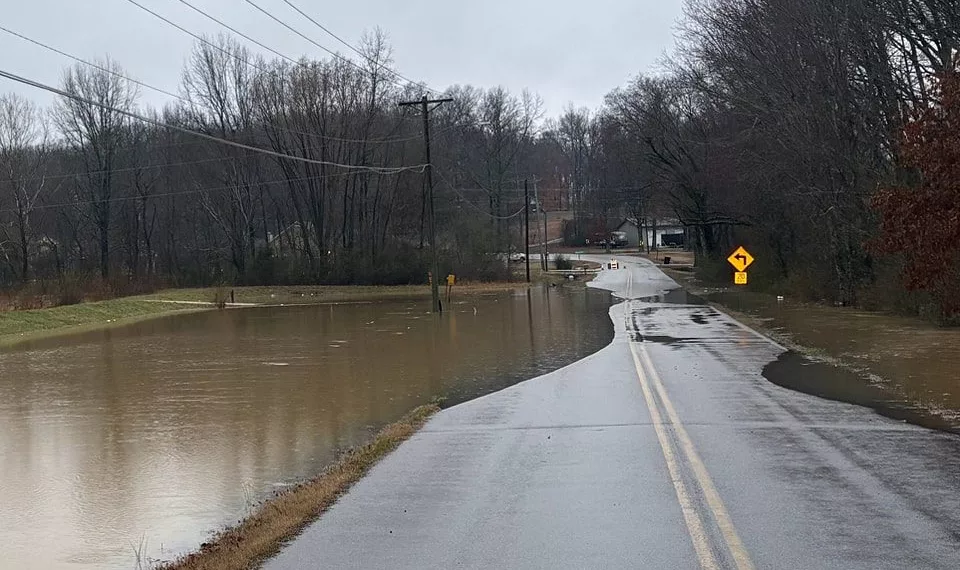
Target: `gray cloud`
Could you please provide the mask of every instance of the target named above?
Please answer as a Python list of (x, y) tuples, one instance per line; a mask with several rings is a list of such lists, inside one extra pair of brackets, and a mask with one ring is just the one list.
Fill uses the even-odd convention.
[[(517, 92), (526, 87), (542, 96), (549, 114), (557, 114), (567, 103), (594, 108), (600, 105), (605, 94), (639, 72), (651, 70), (672, 43), (672, 26), (680, 15), (682, 0), (593, 0), (589, 2), (494, 0), (464, 3), (417, 0), (370, 0), (363, 2), (324, 3), (295, 0), (296, 4), (346, 40), (356, 44), (363, 32), (379, 26), (389, 35), (398, 69), (405, 75), (440, 89), (455, 83), (483, 86), (502, 85)], [(5, 6), (2, 25), (88, 60), (110, 54), (135, 78), (172, 91), (177, 89), (183, 64), (194, 40), (124, 0), (33, 0)], [(269, 19), (241, 0), (191, 0), (194, 4), (290, 57), (322, 57), (326, 54)], [(0, 32), (0, 49), (4, 55), (2, 69), (55, 85), (69, 60)], [(222, 30), (176, 0), (137, 0), (194, 32), (212, 34)], [(253, 0), (328, 48), (353, 55), (279, 0)], [(52, 99), (26, 87), (0, 83), (0, 92), (17, 91), (46, 104)], [(143, 89), (141, 101), (160, 106), (168, 97)]]

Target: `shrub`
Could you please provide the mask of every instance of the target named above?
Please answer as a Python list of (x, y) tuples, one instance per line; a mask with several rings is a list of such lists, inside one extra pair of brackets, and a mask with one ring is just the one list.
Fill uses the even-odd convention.
[(573, 268), (573, 262), (561, 254), (557, 254), (555, 258), (555, 263), (556, 269), (561, 270), (569, 270)]

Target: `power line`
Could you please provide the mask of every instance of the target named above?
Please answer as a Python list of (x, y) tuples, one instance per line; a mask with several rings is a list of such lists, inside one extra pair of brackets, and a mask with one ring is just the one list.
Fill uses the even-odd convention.
[[(214, 16), (185, 0), (178, 0), (183, 4), (212, 21), (237, 35), (274, 54), (296, 65), (304, 65), (301, 61), (296, 60), (274, 49), (231, 26)], [(308, 37), (251, 0), (244, 0), (250, 5), (277, 23), (334, 57), (364, 73), (368, 71), (349, 59), (329, 49)], [(397, 84), (396, 80), (392, 80), (391, 83)]]
[[(80, 63), (129, 81), (140, 86), (166, 95), (186, 103), (191, 104), (190, 100), (176, 93), (157, 87), (96, 63), (84, 59), (24, 35), (0, 25), (0, 30), (23, 40)], [(317, 138), (330, 141), (357, 144), (385, 144), (410, 141), (420, 139), (419, 135), (406, 137), (377, 139), (352, 139), (336, 137), (314, 133), (309, 133), (272, 125), (272, 128), (282, 131), (308, 137)]]
[[(232, 160), (252, 158), (259, 153), (252, 153), (234, 157), (229, 156), (169, 163), (141, 165), (142, 166), (111, 169), (105, 169), (52, 175), (25, 177), (5, 179), (0, 179), (0, 184), (12, 183), (39, 180), (50, 180), (65, 179), (92, 174), (133, 172), (139, 170), (148, 170), (227, 161)], [(183, 146), (190, 144), (195, 144), (195, 141), (182, 141), (177, 143), (163, 144), (150, 144), (148, 148), (150, 151)], [(378, 142), (394, 142), (418, 139), (423, 137), (418, 135), (401, 139), (394, 139)], [(458, 128), (463, 125), (452, 125), (439, 130), (444, 132)], [(315, 147), (305, 147), (312, 151)]]
[(344, 62), (365, 73), (368, 71), (351, 60), (331, 50), (315, 41), (257, 4), (251, 0), (244, 0), (250, 5), (271, 19), (298, 36), (332, 56)]
[(257, 64), (253, 63), (201, 36), (192, 32), (185, 28), (152, 10), (144, 6), (135, 0), (127, 0), (128, 2), (168, 24), (189, 35), (198, 41), (215, 49), (241, 62), (262, 72), (267, 72), (268, 70)]
[(158, 127), (175, 130), (190, 135), (226, 145), (276, 157), (313, 164), (356, 170), (374, 172), (380, 174), (394, 174), (405, 171), (414, 170), (421, 172), (426, 168), (426, 164), (402, 167), (376, 167), (344, 164), (285, 154), (217, 137), (153, 119), (131, 112), (93, 101), (48, 85), (25, 78), (15, 74), (0, 70), (0, 76), (20, 83), (40, 89), (86, 104), (91, 105), (151, 124)]
[(500, 216), (492, 214), (487, 211), (482, 207), (472, 202), (468, 199), (457, 189), (451, 186), (451, 190), (453, 190), (461, 200), (473, 209), (486, 216), (495, 220), (508, 220), (513, 219), (524, 213), (526, 207), (522, 207), (514, 213), (506, 216)]
[(178, 0), (183, 4), (212, 21), (216, 23), (237, 35), (274, 54), (279, 57), (296, 65), (304, 65), (299, 61), (294, 59), (268, 46), (244, 33), (229, 25), (214, 16), (195, 6), (186, 0)]
[(236, 157), (222, 157), (171, 163), (143, 165), (142, 166), (114, 169), (106, 169), (51, 175), (15, 178), (0, 180), (0, 183), (10, 183), (23, 182), (37, 180), (49, 180), (66, 179), (93, 174), (114, 173), (134, 172), (140, 170), (149, 170), (163, 168), (167, 168), (225, 161), (231, 160), (251, 158), (257, 155), (254, 153), (249, 154)]
[[(362, 51), (343, 39), (309, 15), (296, 5), (289, 0), (282, 0), (289, 6), (309, 21), (326, 33), (373, 65), (380, 65)], [(403, 80), (411, 84), (421, 87), (431, 93), (440, 93), (431, 88), (424, 83), (412, 80), (406, 77), (394, 70), (388, 70), (393, 74)]]
[[(72, 207), (93, 204), (112, 203), (139, 200), (189, 195), (213, 192), (218, 192), (237, 189), (237, 185), (226, 185), (228, 186), (198, 188), (191, 190), (143, 195), (117, 197), (103, 200), (82, 200), (53, 204), (47, 204), (34, 207), (30, 210), (38, 210)], [(339, 173), (304, 177), (279, 179), (257, 182), (250, 186), (264, 186), (348, 176), (352, 173)], [(15, 213), (16, 209), (0, 209), (0, 213)]]
[[(292, 8), (305, 18), (321, 29), (323, 31), (345, 46), (353, 51), (362, 57), (367, 57), (363, 52), (338, 36), (307, 14), (304, 11), (288, 0), (283, 0), (286, 4)], [(411, 81), (410, 81), (412, 83), (416, 83)]]
[(465, 203), (477, 211), (493, 219), (500, 220), (507, 220), (512, 219), (525, 212), (525, 206), (513, 214), (506, 216), (499, 216), (492, 214), (482, 207), (472, 202), (444, 176), (441, 172), (437, 171), (438, 177)]
[(177, 94), (150, 85), (133, 78), (124, 76), (116, 71), (92, 62), (83, 59), (39, 41), (26, 36), (0, 25), (0, 30), (28, 42), (63, 56), (83, 64), (114, 75), (119, 76), (133, 83), (175, 98), (183, 100), (183, 98)]

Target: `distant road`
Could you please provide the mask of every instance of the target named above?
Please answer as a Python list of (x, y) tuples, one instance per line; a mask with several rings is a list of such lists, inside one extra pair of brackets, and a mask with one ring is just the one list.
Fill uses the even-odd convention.
[[(774, 386), (760, 374), (784, 349), (707, 306), (665, 303), (656, 296), (677, 285), (645, 259), (620, 257), (626, 269), (602, 272), (594, 284), (630, 300), (611, 309), (616, 335), (610, 347), (566, 368), (441, 412), (418, 434), (376, 467), (324, 516), (264, 567), (270, 570), (318, 568), (432, 568), (869, 569), (960, 568), (960, 438), (885, 419), (864, 408), (822, 400)], [(602, 263), (610, 256), (583, 256)]]

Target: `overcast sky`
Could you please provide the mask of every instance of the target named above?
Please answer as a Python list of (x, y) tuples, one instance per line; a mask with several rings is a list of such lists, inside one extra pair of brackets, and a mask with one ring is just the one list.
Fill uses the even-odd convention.
[[(364, 31), (380, 26), (389, 36), (397, 69), (407, 77), (424, 81), (432, 88), (442, 89), (453, 84), (470, 84), (483, 87), (502, 85), (515, 92), (527, 87), (543, 97), (548, 114), (557, 115), (568, 103), (593, 109), (601, 105), (605, 94), (640, 72), (656, 72), (659, 59), (671, 48), (674, 26), (681, 13), (682, 0), (475, 0), (471, 2), (411, 0), (362, 0), (344, 1), (290, 0), (346, 41), (356, 44)], [(1, 25), (84, 59), (112, 56), (132, 77), (176, 93), (183, 63), (192, 46), (193, 39), (125, 0), (27, 0), (5, 3)], [(243, 0), (189, 0), (192, 4), (290, 57), (323, 57), (327, 55), (262, 14)], [(58, 84), (62, 69), (72, 61), (0, 31), (0, 68), (48, 84)], [(136, 0), (193, 32), (211, 34), (223, 30), (177, 0)], [(323, 45), (345, 54), (354, 55), (280, 0), (252, 0)], [(0, 92), (17, 91), (47, 105), (52, 97), (0, 78)], [(157, 105), (167, 102), (168, 97), (143, 88), (141, 102)]]

